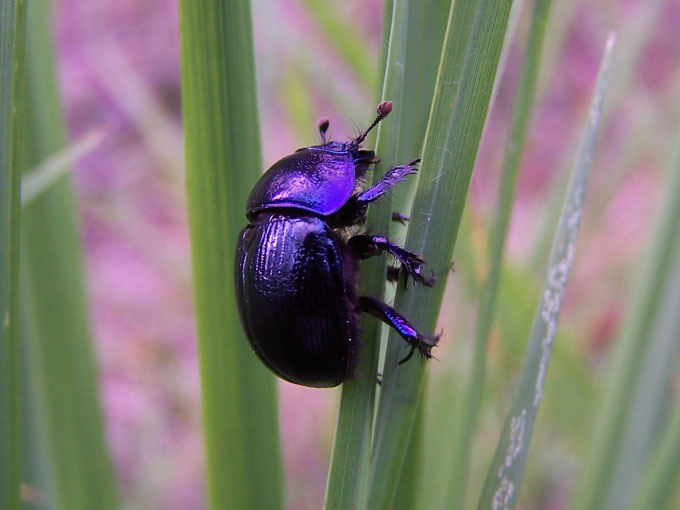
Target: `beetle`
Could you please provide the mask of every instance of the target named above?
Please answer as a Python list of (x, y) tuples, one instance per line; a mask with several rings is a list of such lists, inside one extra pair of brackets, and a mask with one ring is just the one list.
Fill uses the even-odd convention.
[[(328, 120), (319, 121), (321, 144), (300, 149), (273, 164), (255, 185), (247, 200), (246, 217), (250, 223), (241, 231), (237, 246), (235, 269), (235, 290), (240, 320), (251, 347), (264, 364), (282, 379), (301, 385), (315, 387), (333, 387), (352, 378), (356, 365), (360, 334), (358, 319), (360, 311), (372, 314), (396, 330), (411, 347), (409, 354), (399, 363), (406, 362), (417, 349), (425, 358), (432, 358), (431, 351), (439, 336), (422, 335), (398, 311), (374, 297), (358, 295), (359, 261), (386, 252), (400, 262), (402, 275), (427, 286), (433, 285), (435, 278), (422, 275), (423, 259), (378, 235), (347, 233), (364, 222), (368, 205), (417, 170), (419, 159), (392, 168), (373, 186), (361, 192), (360, 182), (371, 164), (377, 162), (374, 152), (360, 148), (369, 131), (379, 124), (392, 110), (393, 102), (384, 100), (377, 108), (377, 116), (370, 126), (355, 138), (343, 143), (327, 140)], [(387, 278), (395, 279), (399, 270), (391, 267)], [(406, 217), (395, 214), (392, 219), (404, 222)]]

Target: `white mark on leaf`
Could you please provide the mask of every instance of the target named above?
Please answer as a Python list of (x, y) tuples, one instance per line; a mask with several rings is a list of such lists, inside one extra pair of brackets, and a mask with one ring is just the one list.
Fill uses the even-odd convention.
[(557, 253), (562, 255), (553, 262), (550, 268), (546, 285), (542, 298), (541, 316), (546, 326), (541, 342), (541, 356), (535, 383), (535, 391), (533, 404), (536, 408), (541, 400), (547, 369), (551, 354), (553, 341), (557, 330), (558, 318), (566, 286), (567, 278), (574, 258), (577, 235), (581, 216), (584, 191), (583, 186), (572, 194), (563, 226), (564, 232)]
[(492, 506), (492, 510), (506, 510), (509, 508), (509, 504), (512, 498), (514, 491), (514, 484), (505, 477), (501, 482), (493, 497)]
[(510, 435), (508, 442), (505, 459), (499, 471), (498, 476), (500, 478), (504, 476), (505, 471), (511, 467), (513, 462), (521, 452), (524, 445), (524, 438), (527, 410), (523, 408), (519, 415), (511, 417), (510, 422)]

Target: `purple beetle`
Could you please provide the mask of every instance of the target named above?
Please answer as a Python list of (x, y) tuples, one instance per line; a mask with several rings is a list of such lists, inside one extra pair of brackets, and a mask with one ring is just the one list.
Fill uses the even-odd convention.
[[(247, 216), (249, 223), (241, 232), (236, 254), (235, 281), (237, 301), (241, 322), (252, 348), (265, 365), (280, 377), (293, 383), (314, 387), (333, 387), (352, 377), (356, 364), (360, 333), (357, 319), (360, 312), (370, 313), (397, 330), (412, 347), (404, 362), (417, 350), (428, 358), (439, 337), (421, 334), (393, 308), (375, 298), (357, 295), (359, 261), (386, 251), (400, 262), (405, 276), (430, 287), (435, 279), (422, 276), (423, 259), (401, 248), (382, 236), (363, 234), (347, 236), (347, 228), (363, 223), (368, 205), (415, 171), (419, 159), (390, 169), (376, 185), (364, 191), (356, 191), (357, 183), (376, 159), (374, 152), (360, 148), (368, 132), (391, 112), (393, 104), (387, 100), (378, 106), (376, 118), (366, 131), (347, 143), (327, 141), (328, 120), (318, 123), (322, 144), (300, 149), (275, 163), (256, 183), (247, 201)], [(391, 267), (387, 278), (396, 279), (400, 269)], [(396, 214), (392, 218), (404, 222), (406, 217)]]

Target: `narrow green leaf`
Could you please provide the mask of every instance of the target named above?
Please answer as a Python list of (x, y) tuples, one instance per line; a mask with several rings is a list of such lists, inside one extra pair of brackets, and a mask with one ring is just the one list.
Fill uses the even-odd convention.
[(21, 180), (21, 205), (24, 207), (30, 203), (37, 197), (47, 190), (72, 168), (79, 160), (90, 152), (104, 139), (104, 130), (97, 129), (92, 131), (78, 140), (56, 153), (51, 155), (34, 167), (25, 171)]
[(501, 508), (510, 510), (515, 506), (524, 473), (531, 438), (538, 408), (542, 398), (543, 388), (557, 328), (559, 314), (570, 268), (573, 260), (587, 182), (596, 141), (603, 100), (607, 86), (614, 39), (613, 33), (607, 43), (589, 113), (573, 169), (558, 227), (555, 233), (548, 272), (540, 301), (537, 308), (513, 400), (478, 505), (479, 509)]
[[(612, 358), (603, 397), (599, 401), (599, 408), (591, 444), (574, 497), (572, 508), (581, 509), (609, 508), (620, 501), (619, 497), (626, 499), (631, 497), (641, 470), (636, 465), (642, 464), (658, 430), (658, 421), (665, 408), (663, 398), (673, 372), (670, 355), (677, 347), (678, 258), (680, 253), (680, 155), (676, 150), (676, 160), (671, 169), (665, 197), (649, 248), (632, 290), (628, 308)], [(643, 410), (651, 414), (647, 416), (638, 415)], [(623, 493), (615, 494), (616, 489)]]
[(473, 431), (477, 420), (483, 387), (486, 359), (486, 346), (493, 323), (505, 241), (514, 197), (518, 170), (521, 162), (525, 140), (539, 73), (545, 30), (552, 2), (551, 0), (536, 0), (534, 5), (531, 29), (526, 45), (524, 61), (514, 103), (510, 132), (506, 146), (505, 162), (499, 192), (496, 215), (489, 237), (489, 273), (482, 288), (475, 332), (472, 368), (467, 388), (464, 393), (462, 405), (459, 415), (459, 423), (455, 437), (453, 477), (451, 481), (450, 501), (464, 501)]
[[(409, 439), (403, 465), (398, 483), (396, 488), (396, 492), (392, 506), (392, 510), (410, 510), (417, 507), (418, 503), (418, 497), (422, 488), (422, 478), (427, 476), (429, 470), (424, 469), (424, 436), (426, 428), (425, 415), (425, 397), (419, 401), (419, 406), (416, 411), (413, 427)], [(427, 379), (425, 379), (424, 386), (422, 391), (423, 395), (427, 395)]]
[[(376, 385), (376, 376), (379, 353), (380, 324), (370, 317), (361, 321), (363, 344), (358, 356), (358, 363), (353, 379), (344, 383), (342, 393), (329, 475), (326, 499), (326, 509), (363, 508), (366, 500)], [(397, 0), (392, 7), (389, 40), (382, 97), (391, 99), (395, 104), (395, 114), (399, 111), (403, 96), (404, 67), (409, 0)], [(376, 149), (380, 155), (382, 164), (377, 164), (374, 173), (374, 182), (381, 177), (389, 163), (394, 160), (399, 135), (400, 123), (391, 116), (379, 125)], [(362, 291), (379, 295), (384, 293), (386, 262), (385, 257), (376, 257), (363, 265)], [(390, 222), (386, 215), (390, 206), (383, 201), (383, 211), (372, 211), (368, 220), (374, 229), (387, 228)]]
[[(22, 319), (26, 319), (27, 356), (39, 433), (44, 434), (46, 448), (50, 489), (41, 487), (51, 506), (70, 510), (99, 508), (110, 509), (118, 505), (112, 466), (106, 447), (99, 403), (97, 372), (90, 332), (84, 287), (79, 232), (73, 191), (69, 179), (65, 175), (22, 211), (21, 248), (21, 265)], [(65, 132), (53, 60), (48, 4), (45, 0), (32, 0), (27, 6), (27, 92), (23, 168), (30, 168), (65, 145)]]
[[(675, 246), (671, 246), (670, 264), (661, 293), (658, 309), (654, 310), (649, 332), (648, 344), (643, 353), (636, 384), (632, 390), (621, 443), (606, 493), (605, 503), (600, 507), (610, 509), (629, 508), (644, 473), (644, 467), (652, 449), (656, 447), (668, 414), (668, 398), (673, 389), (673, 378), (676, 372), (677, 359), (675, 355), (679, 352), (680, 342), (680, 315), (677, 311), (680, 300), (680, 227), (674, 232), (669, 232), (669, 237), (675, 238)], [(667, 198), (677, 203), (680, 192), (680, 185), (668, 188)], [(662, 505), (646, 507), (662, 509)], [(679, 185), (680, 179), (675, 179)], [(671, 210), (670, 206), (665, 212)]]
[(303, 3), (316, 22), (325, 38), (331, 43), (349, 66), (356, 77), (364, 86), (368, 90), (374, 90), (378, 73), (373, 59), (369, 53), (355, 24), (353, 18), (347, 19), (342, 18), (343, 10), (335, 8), (325, 0), (304, 0)]
[[(450, 262), (492, 90), (511, 5), (511, 0), (463, 0), (454, 2), (451, 6), (430, 115), (424, 143), (422, 167), (406, 240), (406, 249), (423, 255), (433, 269), (438, 282), (432, 289), (414, 288), (398, 289), (395, 307), (402, 312), (422, 331), (434, 329), (450, 267)], [(410, 350), (401, 338), (391, 333), (386, 360), (374, 436), (374, 452), (372, 457), (369, 508), (390, 508), (394, 498), (416, 412), (426, 363), (418, 357), (403, 365), (396, 364)]]
[(19, 438), (19, 350), (18, 327), (19, 264), (20, 194), (20, 165), (24, 83), (25, 0), (0, 0), (0, 460), (0, 508), (15, 510), (19, 507), (19, 479), (20, 473)]
[(235, 302), (233, 278), (234, 255), (239, 232), (246, 222), (244, 214), (245, 199), (262, 170), (257, 107), (250, 3), (246, 0), (180, 0), (180, 19), (182, 71), (182, 96), (185, 139), (186, 179), (203, 409), (203, 421), (206, 456), (206, 476), (209, 507), (215, 509), (275, 509), (283, 506), (275, 379), (254, 356), (240, 327)]
[[(450, 1), (412, 2), (401, 0), (394, 3), (385, 1), (385, 9), (390, 18), (388, 51), (384, 58), (386, 64), (385, 78), (381, 98), (394, 101), (394, 111), (379, 128), (376, 152), (381, 160), (376, 166), (372, 182), (377, 181), (391, 166), (413, 160), (420, 152), (436, 74), (436, 62), (430, 57), (441, 48), (445, 23), (441, 16), (442, 6), (446, 7)], [(331, 465), (326, 503), (328, 508), (345, 508), (349, 505), (364, 506), (367, 492), (370, 446), (371, 442), (377, 367), (381, 327), (374, 318), (365, 318), (361, 324), (363, 345), (354, 379), (344, 385)], [(378, 257), (363, 264), (361, 294), (382, 295), (385, 287), (386, 259)], [(390, 196), (381, 198), (379, 206), (370, 208), (367, 223), (371, 232), (386, 231), (390, 228)], [(426, 20), (438, 19), (434, 24)]]
[(653, 455), (645, 470), (645, 475), (642, 481), (639, 496), (631, 508), (635, 510), (641, 510), (670, 508), (667, 503), (672, 493), (677, 487), (677, 482), (680, 477), (680, 404), (676, 403), (674, 410), (666, 425), (665, 430)]
[[(422, 1), (410, 1), (408, 7), (408, 21), (402, 102), (398, 118), (390, 120), (401, 125), (393, 164), (409, 161), (422, 154), (423, 143), (435, 86), (451, 0), (424, 0)], [(395, 508), (413, 508), (422, 486), (423, 476), (427, 476), (421, 468), (424, 454), (423, 442), (425, 421), (423, 414), (425, 407), (422, 402), (418, 409), (411, 436), (409, 441), (407, 454), (398, 484)], [(403, 213), (410, 212), (418, 180), (415, 176), (395, 189), (391, 198), (394, 212)], [(406, 226), (392, 221), (388, 228), (393, 239), (404, 239), (406, 232)], [(387, 287), (386, 302), (392, 302), (394, 295), (394, 287)], [(380, 202), (370, 214), (380, 214), (384, 204)]]
[[(668, 0), (654, 0), (637, 4), (635, 13), (627, 16), (624, 25), (617, 30), (619, 41), (612, 70), (613, 75), (602, 121), (602, 131), (606, 133), (610, 121), (617, 117), (612, 114), (624, 101), (629, 108), (629, 96), (625, 94), (630, 88), (642, 53), (656, 33), (657, 20), (663, 13)], [(635, 112), (628, 114), (627, 132), (625, 138), (621, 141), (615, 159), (602, 162), (608, 167), (607, 186), (592, 196), (589, 208), (593, 217), (599, 217), (619, 185), (632, 169), (643, 144), (648, 143), (651, 136), (658, 138), (658, 123), (662, 120), (651, 112), (660, 102), (656, 91), (656, 100), (646, 107), (644, 97), (635, 101)], [(543, 209), (539, 216), (543, 218), (535, 243), (531, 262), (534, 266), (546, 258), (549, 251), (553, 225), (559, 217), (559, 198), (566, 184), (572, 153), (576, 146), (578, 133), (574, 132), (565, 141), (560, 163), (556, 168), (556, 177), (551, 184)], [(545, 68), (541, 78), (544, 83), (555, 76), (555, 67), (559, 61), (557, 54), (562, 48), (568, 30), (581, 1), (575, 0), (568, 2), (558, 2), (553, 10), (548, 29), (550, 37), (546, 42)], [(542, 83), (538, 90), (539, 102), (548, 88)], [(595, 167), (600, 166), (596, 160)], [(676, 78), (672, 83), (678, 83)]]

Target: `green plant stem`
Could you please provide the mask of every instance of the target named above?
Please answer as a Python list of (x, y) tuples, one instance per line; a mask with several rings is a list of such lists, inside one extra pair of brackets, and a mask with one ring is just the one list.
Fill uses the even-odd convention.
[(182, 97), (185, 136), (186, 180), (202, 397), (208, 503), (211, 509), (282, 509), (282, 482), (277, 417), (275, 380), (254, 355), (240, 327), (234, 296), (234, 258), (239, 232), (246, 222), (244, 215), (245, 198), (258, 178), (262, 168), (257, 108), (250, 5), (247, 0), (180, 0), (180, 24), (182, 71)]

